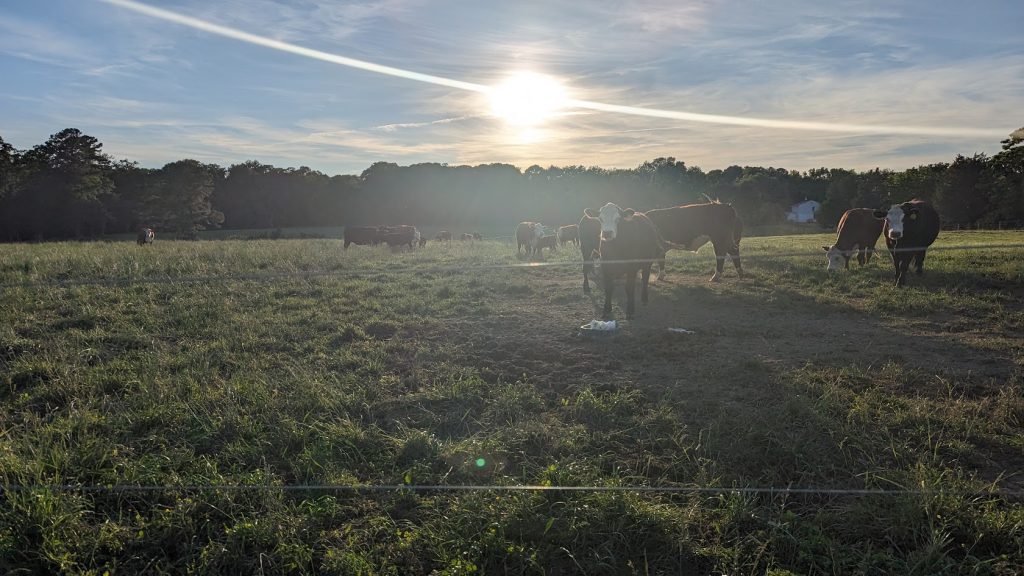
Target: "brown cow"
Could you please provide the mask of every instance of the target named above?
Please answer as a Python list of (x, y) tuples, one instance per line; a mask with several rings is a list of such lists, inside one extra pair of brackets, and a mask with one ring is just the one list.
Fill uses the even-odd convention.
[(565, 246), (568, 242), (572, 242), (579, 246), (579, 226), (575, 224), (562, 226), (558, 229), (557, 236), (561, 245)]
[(578, 236), (580, 248), (584, 262), (583, 267), (583, 290), (585, 294), (590, 294), (589, 278), (589, 274), (594, 273), (594, 266), (593, 262), (595, 253), (599, 253), (600, 246), (601, 224), (599, 219), (588, 215), (585, 212), (578, 225), (579, 236)]
[[(645, 214), (657, 227), (663, 239), (694, 252), (709, 241), (712, 243), (716, 257), (716, 271), (710, 281), (718, 281), (721, 277), (726, 256), (731, 258), (739, 276), (744, 277), (740, 260), (739, 245), (742, 234), (742, 224), (731, 204), (713, 203), (678, 206), (669, 208), (649, 210)], [(664, 253), (659, 260), (659, 280), (665, 277)]]
[(375, 244), (379, 243), (378, 227), (364, 226), (346, 226), (343, 233), (344, 243), (344, 249), (348, 248), (350, 244), (364, 245)]
[(884, 222), (876, 218), (873, 210), (864, 208), (848, 209), (842, 216), (837, 229), (838, 235), (835, 243), (831, 246), (822, 247), (827, 254), (828, 262), (827, 271), (838, 270), (841, 266), (849, 270), (849, 262), (855, 250), (857, 254), (857, 261), (862, 266), (869, 263), (877, 241), (882, 232)]
[(624, 210), (612, 203), (608, 203), (598, 211), (587, 209), (586, 214), (592, 217), (596, 215), (601, 227), (600, 255), (605, 297), (603, 317), (610, 320), (612, 310), (611, 301), (615, 278), (625, 276), (626, 282), (625, 286), (627, 298), (626, 317), (631, 319), (635, 312), (635, 301), (634, 297), (636, 273), (641, 271), (641, 300), (645, 305), (648, 301), (648, 288), (650, 273), (654, 261), (662, 257), (667, 250), (687, 248), (664, 240), (659, 233), (658, 229), (648, 217), (631, 209)]
[(140, 245), (150, 244), (154, 242), (155, 238), (155, 231), (151, 228), (145, 227), (139, 229), (137, 236), (137, 243)]
[(553, 234), (543, 236), (536, 241), (535, 254), (538, 256), (543, 257), (542, 248), (548, 248), (552, 251), (556, 251), (557, 247), (557, 236)]
[(419, 231), (416, 227), (408, 225), (397, 225), (395, 226), (379, 226), (377, 230), (377, 242), (387, 243), (391, 247), (407, 245), (411, 250), (419, 243), (422, 237)]
[(519, 223), (516, 228), (517, 250), (517, 256), (524, 245), (526, 248), (526, 255), (529, 256), (536, 251), (537, 241), (544, 236), (543, 226), (539, 223), (523, 221)]

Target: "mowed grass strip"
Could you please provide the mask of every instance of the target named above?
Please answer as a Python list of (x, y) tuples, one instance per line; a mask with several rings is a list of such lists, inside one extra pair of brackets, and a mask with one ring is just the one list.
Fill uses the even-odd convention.
[[(476, 266), (523, 262), (510, 244), (491, 242), (436, 244), (408, 253), (321, 240), (47, 244), (0, 246), (0, 373), (0, 480), (6, 485), (135, 485), (210, 486), (203, 489), (144, 493), (4, 490), (0, 507), (0, 567), (6, 571), (90, 573), (145, 572), (347, 574), (485, 573), (692, 574), (1017, 574), (1024, 566), (1024, 507), (1006, 492), (1024, 489), (1019, 471), (1024, 463), (1024, 268), (1021, 249), (934, 251), (903, 291), (893, 288), (892, 265), (884, 250), (868, 266), (830, 275), (823, 256), (776, 256), (793, 252), (818, 253), (833, 235), (744, 239), (747, 279), (708, 283), (714, 263), (708, 246), (697, 254), (670, 253), (669, 277), (651, 286), (651, 302), (615, 336), (580, 338), (575, 329), (600, 313), (602, 291), (584, 297), (577, 267), (480, 269)], [(568, 486), (776, 486), (910, 490), (886, 496), (605, 493), (359, 493), (280, 490), (302, 484), (534, 484)], [(936, 246), (1023, 243), (1020, 233), (944, 233)], [(52, 280), (167, 278), (151, 283), (54, 286)], [(578, 249), (546, 255), (546, 261), (577, 260)], [(218, 490), (215, 485), (260, 485), (258, 491)], [(273, 273), (287, 276), (264, 280), (231, 278)], [(338, 273), (323, 277), (286, 277), (312, 271)], [(620, 286), (614, 300), (619, 318), (625, 301)], [(173, 282), (188, 276), (209, 276), (209, 282)]]

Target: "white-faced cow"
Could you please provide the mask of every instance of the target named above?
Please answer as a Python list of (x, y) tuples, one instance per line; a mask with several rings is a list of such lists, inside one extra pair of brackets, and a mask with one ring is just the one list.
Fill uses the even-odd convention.
[[(716, 271), (710, 281), (718, 281), (721, 277), (726, 256), (730, 257), (739, 276), (743, 276), (739, 252), (739, 245), (742, 235), (742, 223), (731, 204), (714, 203), (696, 204), (649, 210), (645, 214), (656, 226), (662, 238), (675, 244), (684, 249), (696, 252), (700, 247), (710, 241), (713, 246), (716, 257)], [(665, 277), (664, 254), (661, 254), (659, 264), (659, 280)]]
[(525, 246), (527, 256), (529, 256), (537, 251), (537, 243), (544, 235), (544, 227), (540, 223), (524, 221), (519, 223), (516, 229), (517, 249), (517, 256), (521, 249)]
[(855, 251), (857, 255), (857, 261), (862, 266), (869, 263), (877, 241), (882, 232), (884, 224), (881, 220), (875, 217), (873, 210), (864, 208), (854, 208), (846, 211), (842, 216), (837, 229), (838, 234), (835, 244), (823, 247), (828, 259), (828, 271), (834, 271), (843, 268), (848, 269), (850, 260)]
[(635, 312), (635, 301), (634, 297), (636, 273), (641, 271), (641, 300), (645, 305), (648, 301), (648, 288), (650, 273), (654, 261), (662, 257), (667, 250), (685, 248), (663, 239), (650, 219), (642, 213), (638, 213), (631, 209), (624, 210), (612, 203), (608, 203), (599, 210), (587, 209), (586, 214), (599, 220), (601, 228), (600, 252), (605, 299), (603, 314), (606, 319), (610, 319), (612, 310), (611, 301), (615, 279), (624, 275), (627, 299), (626, 316), (631, 319)]
[(894, 205), (888, 211), (880, 210), (874, 211), (874, 217), (884, 221), (883, 233), (895, 267), (895, 286), (904, 286), (908, 269), (912, 262), (918, 275), (922, 273), (926, 250), (937, 238), (940, 228), (939, 215), (930, 204), (921, 200), (915, 199), (910, 201)]
[(150, 244), (154, 242), (155, 238), (155, 231), (151, 228), (145, 227), (139, 229), (137, 236), (137, 243), (140, 245)]

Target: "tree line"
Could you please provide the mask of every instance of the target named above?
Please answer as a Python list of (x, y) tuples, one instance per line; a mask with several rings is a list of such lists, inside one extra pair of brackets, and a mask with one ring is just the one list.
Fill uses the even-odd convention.
[(654, 159), (629, 170), (579, 166), (519, 168), (505, 164), (463, 166), (429, 163), (402, 166), (388, 162), (376, 162), (358, 175), (328, 175), (305, 167), (284, 169), (252, 160), (227, 167), (185, 159), (154, 169), (108, 156), (97, 139), (69, 127), (29, 150), (18, 150), (0, 138), (0, 241), (94, 238), (113, 233), (133, 233), (142, 225), (160, 230), (161, 236), (194, 237), (197, 231), (214, 228), (265, 229), (399, 223), (427, 226), (490, 226), (530, 219), (553, 224), (575, 222), (585, 208), (611, 202), (641, 210), (715, 199), (732, 203), (748, 226), (782, 223), (790, 206), (805, 199), (821, 202), (818, 222), (832, 228), (848, 207), (881, 207), (917, 197), (934, 203), (945, 223), (992, 228), (1005, 221), (1024, 221), (1024, 128), (1013, 133), (994, 156), (976, 154), (900, 171), (815, 168), (804, 172), (779, 168), (733, 166), (707, 171), (671, 157)]

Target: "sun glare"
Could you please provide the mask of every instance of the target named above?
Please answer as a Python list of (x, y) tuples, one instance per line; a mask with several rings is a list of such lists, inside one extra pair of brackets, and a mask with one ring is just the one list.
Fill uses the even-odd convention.
[(490, 88), (489, 93), (492, 114), (510, 124), (520, 126), (535, 126), (543, 123), (566, 107), (569, 101), (564, 88), (554, 78), (531, 72), (519, 72)]

